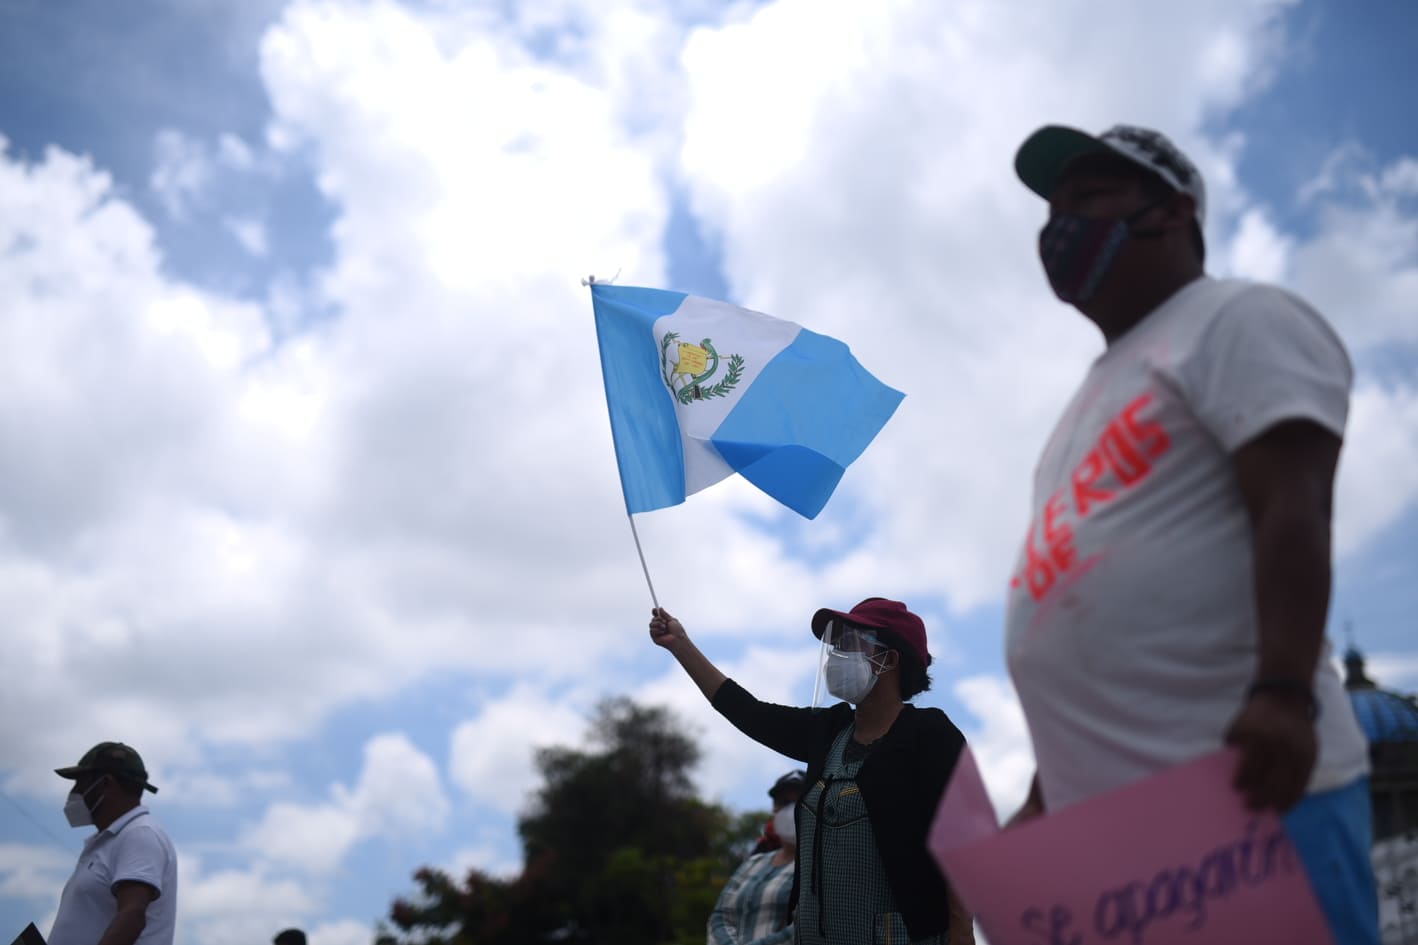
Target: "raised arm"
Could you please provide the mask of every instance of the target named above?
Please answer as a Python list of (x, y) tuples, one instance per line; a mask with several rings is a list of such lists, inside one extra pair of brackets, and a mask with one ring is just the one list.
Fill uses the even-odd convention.
[[(679, 621), (662, 608), (655, 608), (649, 626), (652, 641), (671, 652), (713, 706), (744, 734), (774, 751), (804, 762), (814, 759), (822, 748), (823, 734), (846, 723), (814, 710), (761, 702), (741, 687), (729, 680), (692, 642)], [(851, 709), (843, 703), (831, 708), (850, 714)]]

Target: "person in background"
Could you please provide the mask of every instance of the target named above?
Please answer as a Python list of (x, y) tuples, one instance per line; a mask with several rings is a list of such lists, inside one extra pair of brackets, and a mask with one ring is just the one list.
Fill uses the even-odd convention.
[[(776, 831), (775, 824), (776, 814), (770, 814), (765, 824), (752, 852), (755, 854), (774, 851), (782, 847), (782, 842)], [(780, 793), (796, 788), (800, 796), (806, 772), (796, 771), (790, 772), (779, 779), (769, 791), (770, 797), (776, 805)]]
[(73, 873), (65, 885), (49, 938), (49, 945), (173, 945), (177, 899), (177, 857), (169, 837), (141, 801), (144, 790), (155, 793), (140, 755), (132, 748), (119, 742), (102, 742), (83, 755), (77, 765), (56, 769), (58, 776), (75, 782), (63, 810), (71, 827), (95, 826), (96, 830), (85, 842)]
[(295, 928), (288, 928), (278, 933), (273, 939), (273, 945), (306, 945), (306, 935), (302, 930)]
[(707, 945), (776, 945), (793, 941), (790, 910), (793, 872), (797, 849), (795, 831), (794, 809), (802, 794), (806, 772), (796, 769), (780, 777), (769, 790), (773, 813), (770, 823), (778, 842), (775, 849), (755, 853), (744, 860), (726, 884), (708, 921)]

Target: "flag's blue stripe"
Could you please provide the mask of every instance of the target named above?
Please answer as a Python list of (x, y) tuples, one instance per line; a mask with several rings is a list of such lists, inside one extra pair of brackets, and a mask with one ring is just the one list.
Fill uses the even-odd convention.
[(713, 435), (712, 442), (727, 463), (764, 492), (808, 518), (814, 518), (826, 503), (848, 465), (859, 457), (898, 406), (904, 395), (880, 382), (857, 362), (845, 343), (805, 329), (766, 366)]
[(592, 285), (592, 299), (612, 434), (627, 510), (632, 513), (668, 507), (685, 501), (685, 486), (682, 444), (671, 398), (659, 374), (660, 358), (652, 328), (655, 320), (678, 309), (686, 296), (682, 293), (647, 288)]

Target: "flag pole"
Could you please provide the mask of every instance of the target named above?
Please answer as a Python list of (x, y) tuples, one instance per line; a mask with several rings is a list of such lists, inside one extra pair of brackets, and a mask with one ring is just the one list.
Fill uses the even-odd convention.
[(632, 514), (628, 512), (627, 517), (629, 521), (637, 552), (646, 579), (653, 605), (655, 609), (659, 609), (658, 600), (648, 570), (645, 559)]

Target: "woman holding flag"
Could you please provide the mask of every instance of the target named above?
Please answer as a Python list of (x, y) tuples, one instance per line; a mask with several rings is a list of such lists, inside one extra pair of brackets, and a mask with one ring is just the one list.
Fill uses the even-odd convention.
[(693, 644), (681, 623), (662, 608), (654, 608), (649, 626), (652, 642), (670, 651), (718, 712), (755, 741), (807, 765), (807, 790), (795, 808), (798, 856), (794, 880), (797, 942), (807, 945), (856, 945), (879, 942), (939, 945), (973, 943), (973, 922), (948, 886), (927, 849), (926, 839), (937, 805), (965, 742), (961, 734), (941, 709), (910, 706), (908, 700), (931, 685), (924, 623), (901, 602), (871, 597), (846, 612), (821, 608), (810, 623), (825, 650), (823, 672), (829, 692), (842, 701), (822, 709), (789, 707), (761, 702), (725, 675)]

